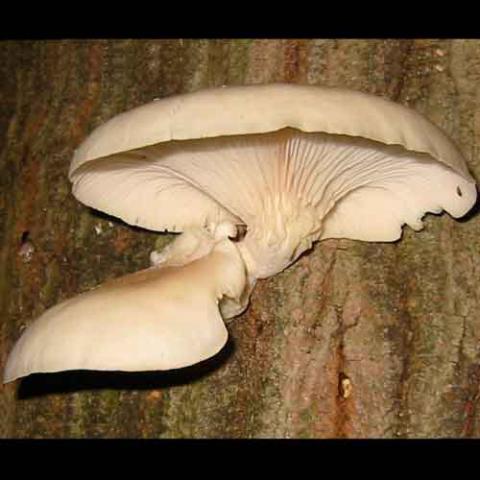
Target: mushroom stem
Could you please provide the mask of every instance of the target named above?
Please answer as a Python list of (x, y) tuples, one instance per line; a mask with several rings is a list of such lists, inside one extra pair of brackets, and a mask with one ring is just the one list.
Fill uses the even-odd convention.
[[(285, 209), (272, 210), (270, 217), (267, 211), (262, 212), (265, 222), (259, 221), (252, 225), (244, 239), (237, 243), (240, 253), (244, 261), (250, 278), (260, 279), (269, 277), (282, 271), (295, 262), (302, 253), (311, 248), (314, 241), (318, 240), (322, 233), (322, 219), (318, 217), (314, 209), (303, 205), (301, 201), (297, 200), (295, 210), (292, 206), (287, 213)], [(276, 224), (271, 220), (276, 215)]]

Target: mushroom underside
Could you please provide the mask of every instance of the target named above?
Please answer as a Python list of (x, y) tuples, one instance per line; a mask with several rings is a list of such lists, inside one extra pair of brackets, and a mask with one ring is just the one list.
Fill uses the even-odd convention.
[(417, 230), (422, 229), (422, 218), (427, 212), (438, 213), (444, 210), (456, 218), (465, 214), (476, 200), (476, 189), (474, 181), (426, 155), (409, 151), (399, 146), (387, 145), (357, 137), (319, 133), (306, 133), (288, 128), (273, 133), (223, 137), (163, 143), (87, 162), (71, 173), (74, 194), (83, 203), (118, 217), (131, 224), (155, 230), (183, 231), (193, 225), (205, 227), (223, 222), (244, 223), (248, 229), (246, 237), (239, 245), (250, 275), (255, 278), (263, 278), (279, 272), (289, 265), (316, 240), (331, 238), (346, 238), (368, 241), (393, 241), (400, 238), (403, 224)]

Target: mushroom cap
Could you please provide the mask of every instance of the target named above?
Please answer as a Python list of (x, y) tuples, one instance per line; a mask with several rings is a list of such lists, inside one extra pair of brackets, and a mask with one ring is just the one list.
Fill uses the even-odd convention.
[(463, 215), (474, 205), (477, 195), (476, 185), (460, 152), (443, 131), (415, 111), (379, 97), (343, 89), (283, 84), (217, 88), (165, 98), (116, 116), (95, 130), (76, 151), (70, 169), (74, 195), (83, 203), (118, 217), (131, 224), (154, 230), (182, 231), (195, 226), (206, 226), (223, 222), (247, 225), (248, 231), (241, 251), (252, 277), (262, 278), (283, 270), (317, 239), (346, 238), (369, 241), (393, 241), (400, 238), (403, 224), (407, 224), (416, 230), (422, 227), (421, 219), (426, 212), (440, 213), (443, 209), (456, 218)]
[(177, 95), (154, 101), (117, 115), (93, 131), (75, 152), (70, 169), (70, 175), (81, 165), (92, 160), (168, 141), (209, 138), (230, 135), (242, 135), (272, 132), (290, 127), (305, 132), (320, 132), (361, 137), (389, 145), (400, 145), (408, 150), (427, 154), (465, 176), (469, 174), (461, 153), (443, 131), (416, 111), (378, 96), (341, 88), (276, 83), (266, 85), (230, 86), (208, 89)]
[(135, 371), (164, 370), (188, 366), (215, 355), (225, 344), (228, 334), (219, 311), (218, 302), (222, 296), (239, 297), (244, 288), (245, 276), (244, 266), (235, 245), (228, 240), (222, 240), (215, 245), (209, 254), (180, 266), (153, 267), (106, 283), (97, 288), (61, 303), (48, 310), (28, 327), (15, 345), (8, 359), (4, 375), (4, 383), (32, 373), (82, 369)]

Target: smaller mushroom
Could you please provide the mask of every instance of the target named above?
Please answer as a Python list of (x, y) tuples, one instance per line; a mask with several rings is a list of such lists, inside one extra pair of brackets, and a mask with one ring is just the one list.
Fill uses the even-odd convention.
[(4, 381), (9, 382), (34, 372), (53, 372), (76, 369), (139, 371), (173, 369), (191, 365), (214, 355), (224, 346), (228, 335), (217, 304), (224, 297), (239, 298), (245, 286), (245, 270), (236, 245), (226, 237), (233, 232), (231, 227), (221, 225), (212, 236), (199, 229), (190, 231), (171, 244), (162, 264), (111, 281), (49, 309), (26, 330), (11, 352), (5, 370)]

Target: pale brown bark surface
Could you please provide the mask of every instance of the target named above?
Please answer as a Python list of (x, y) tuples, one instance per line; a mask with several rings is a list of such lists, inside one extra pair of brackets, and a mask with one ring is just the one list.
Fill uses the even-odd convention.
[[(0, 387), (0, 437), (60, 437), (480, 437), (480, 249), (480, 216), (459, 223), (445, 215), (427, 217), (424, 232), (405, 231), (402, 241), (391, 244), (331, 241), (321, 243), (285, 272), (258, 284), (246, 314), (227, 322), (231, 340), (226, 349), (205, 364), (174, 372), (142, 374), (67, 373), (35, 376)], [(476, 178), (480, 178), (480, 41), (467, 40), (342, 40), (106, 41), (2, 42), (0, 50), (0, 369), (20, 331), (45, 309), (107, 279), (145, 267), (151, 250), (166, 243), (170, 237), (136, 229), (87, 209), (72, 197), (66, 171), (74, 149), (93, 128), (117, 113), (156, 98), (209, 86), (283, 81), (348, 87), (381, 95), (417, 109), (446, 130), (462, 149)], [(348, 399), (339, 395), (339, 381), (347, 376), (353, 389)]]

